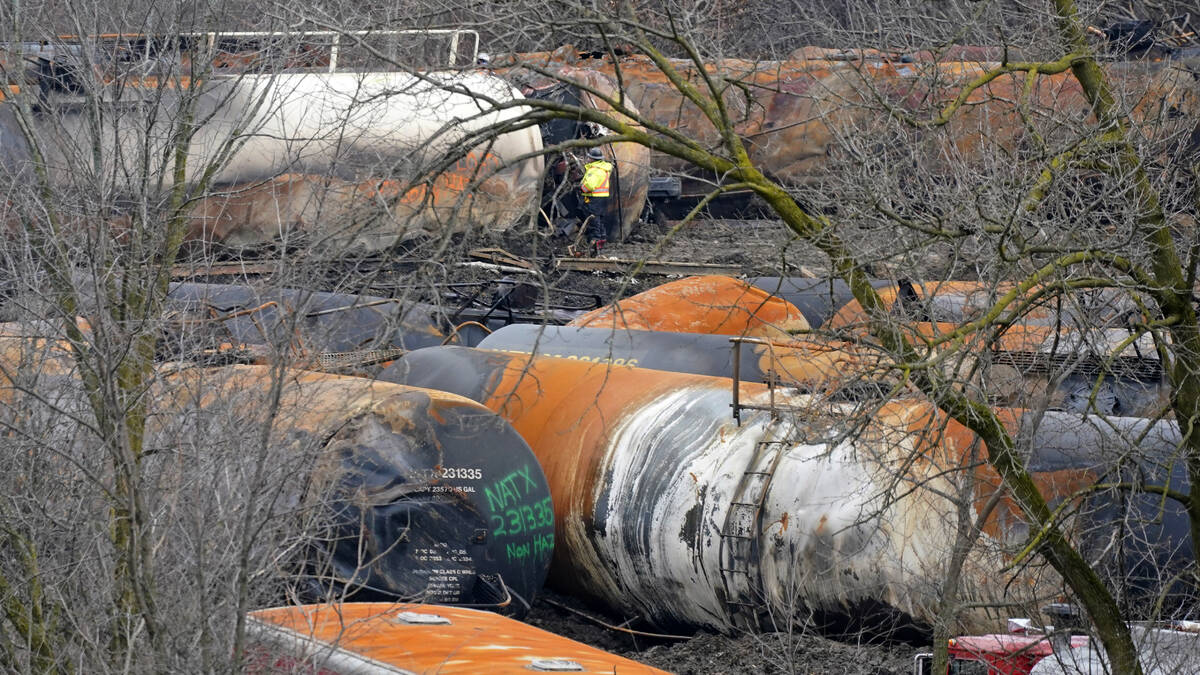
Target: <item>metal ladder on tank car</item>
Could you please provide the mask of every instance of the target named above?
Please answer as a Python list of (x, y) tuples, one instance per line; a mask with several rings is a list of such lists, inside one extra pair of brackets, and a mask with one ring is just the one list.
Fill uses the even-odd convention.
[[(791, 442), (786, 439), (766, 439), (757, 441), (753, 455), (735, 490), (720, 533), (719, 553), (724, 602), (736, 628), (758, 629), (760, 611), (765, 605), (765, 591), (759, 561), (761, 555), (760, 542), (763, 535), (762, 510), (774, 475)], [(776, 345), (772, 341), (756, 338), (734, 337), (730, 339), (732, 350), (732, 413), (735, 421), (740, 427), (744, 410), (767, 411), (775, 421), (784, 414), (805, 412), (805, 408), (780, 404), (775, 397), (780, 378), (772, 369), (765, 374), (769, 398), (766, 405), (743, 403), (740, 398), (740, 371), (741, 349), (743, 344), (765, 345), (770, 350)]]
[(724, 601), (734, 626), (747, 629), (757, 629), (759, 612), (765, 601), (759, 558), (762, 529), (762, 511), (773, 477), (789, 444), (784, 440), (758, 440), (755, 445), (755, 450), (735, 489), (720, 532), (719, 559)]

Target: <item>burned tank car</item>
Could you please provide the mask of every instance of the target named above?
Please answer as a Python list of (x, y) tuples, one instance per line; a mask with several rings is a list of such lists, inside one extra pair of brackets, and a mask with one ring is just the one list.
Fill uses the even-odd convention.
[[(549, 579), (558, 589), (587, 596), (660, 625), (704, 626), (721, 630), (790, 621), (797, 613), (839, 628), (921, 629), (937, 617), (937, 600), (954, 543), (955, 507), (943, 495), (955, 493), (950, 476), (971, 462), (975, 436), (924, 401), (890, 400), (862, 416), (853, 405), (831, 404), (816, 397), (776, 395), (773, 404), (764, 384), (741, 384), (742, 423), (733, 420), (729, 379), (454, 347), (435, 347), (410, 353), (384, 371), (380, 378), (452, 391), (482, 402), (508, 419), (534, 450), (550, 482), (556, 511), (556, 549)], [(981, 601), (1020, 602), (1061, 587), (1045, 567), (1021, 569), (1018, 583), (1000, 572), (1006, 559), (997, 544), (972, 550), (964, 564), (963, 592)], [(1012, 503), (1003, 503), (984, 527), (988, 542), (1000, 542), (1020, 520)], [(984, 610), (972, 610), (959, 617), (963, 629), (985, 629), (995, 620)], [(995, 491), (1000, 480), (983, 467), (978, 470), (980, 495)]]
[[(78, 158), (96, 149), (99, 172), (110, 176), (171, 175), (176, 112), (187, 105), (200, 123), (191, 135), (183, 180), (190, 188), (206, 185), (203, 193), (192, 196), (186, 219), (186, 239), (238, 248), (277, 243), (323, 252), (378, 251), (410, 237), (481, 227), (503, 229), (536, 211), (543, 172), (540, 136), (535, 128), (519, 128), (492, 135), (486, 130), (509, 123), (529, 109), (510, 105), (522, 95), (503, 79), (481, 72), (329, 72), (314, 70), (230, 74), (218, 69), (194, 90), (189, 82), (165, 88), (156, 77), (120, 77), (92, 102), (104, 113), (96, 126), (74, 92), (52, 91), (38, 103), (46, 112), (34, 127), (53, 184), (67, 187), (77, 180)], [(98, 77), (76, 57), (63, 53), (55, 68), (87, 78)], [(131, 99), (154, 107), (143, 115), (121, 114)], [(138, 194), (139, 184), (124, 185), (119, 178), (111, 188), (117, 195)], [(124, 217), (116, 213), (113, 225), (123, 227)]]
[[(305, 486), (301, 502), (314, 508), (319, 525), (305, 555), (304, 574), (308, 594), (324, 598), (329, 591), (344, 599), (421, 601), (495, 608), (522, 615), (545, 580), (554, 543), (554, 518), (546, 478), (526, 443), (507, 422), (479, 404), (445, 392), (306, 371), (287, 371), (283, 375), (275, 427), (291, 446), (315, 449), (310, 475), (296, 477), (296, 487)], [(241, 406), (270, 389), (271, 369), (257, 366), (234, 366), (220, 369), (190, 369), (173, 376), (164, 388), (177, 411), (213, 412), (224, 406)]]
[[(311, 352), (345, 352), (365, 350), (412, 349), (442, 344), (447, 338), (439, 329), (439, 313), (431, 306), (386, 298), (285, 288), (257, 288), (243, 285), (172, 283), (167, 297), (167, 308), (176, 324), (202, 322), (207, 326), (210, 341), (247, 345), (295, 346)], [(169, 341), (168, 347), (185, 347)]]

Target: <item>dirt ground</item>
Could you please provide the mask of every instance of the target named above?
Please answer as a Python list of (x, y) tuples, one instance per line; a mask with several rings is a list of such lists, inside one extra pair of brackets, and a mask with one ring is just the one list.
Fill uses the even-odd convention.
[[(921, 649), (902, 643), (872, 642), (870, 636), (864, 635), (853, 641), (836, 641), (799, 630), (792, 633), (739, 634), (730, 636), (700, 632), (687, 639), (658, 639), (607, 628), (585, 618), (583, 614), (613, 626), (623, 626), (627, 619), (606, 614), (599, 608), (586, 606), (576, 599), (545, 590), (539, 597), (526, 621), (533, 625), (678, 675), (730, 675), (744, 673), (768, 675), (899, 675), (911, 673), (913, 655)], [(629, 626), (649, 633), (655, 629), (632, 621)]]

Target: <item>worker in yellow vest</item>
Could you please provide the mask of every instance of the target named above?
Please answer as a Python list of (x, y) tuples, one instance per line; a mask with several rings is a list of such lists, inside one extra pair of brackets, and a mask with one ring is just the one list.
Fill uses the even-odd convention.
[(615, 215), (611, 200), (611, 176), (615, 166), (606, 160), (603, 150), (599, 147), (593, 147), (588, 150), (589, 163), (584, 166), (584, 173), (580, 185), (581, 196), (587, 221), (585, 233), (589, 241), (589, 247), (594, 254), (605, 245), (608, 234), (612, 229), (610, 225)]

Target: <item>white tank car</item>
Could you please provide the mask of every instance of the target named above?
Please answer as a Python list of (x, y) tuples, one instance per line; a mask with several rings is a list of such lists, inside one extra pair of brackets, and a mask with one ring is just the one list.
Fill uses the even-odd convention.
[[(189, 237), (242, 246), (299, 238), (316, 247), (379, 249), (414, 233), (507, 226), (536, 209), (543, 167), (540, 135), (536, 125), (507, 132), (473, 148), (458, 147), (465, 138), (528, 112), (525, 106), (510, 106), (522, 95), (505, 81), (484, 73), (433, 73), (420, 76), (393, 72), (351, 73), (297, 72), (266, 75), (227, 76), (208, 81), (199, 97), (195, 118), (201, 124), (189, 147), (186, 179), (193, 187), (210, 167), (216, 167), (209, 191), (191, 208)], [(161, 167), (182, 96), (195, 94), (192, 90), (127, 86), (119, 92), (122, 99), (160, 97), (153, 106), (110, 103), (102, 133), (106, 176), (139, 175), (134, 163)], [(63, 182), (74, 180), (81, 166), (90, 166), (93, 132), (82, 107), (63, 114), (63, 132), (47, 137), (56, 150), (50, 154)], [(137, 185), (113, 186), (136, 194)], [(119, 138), (120, 153), (111, 139)]]

